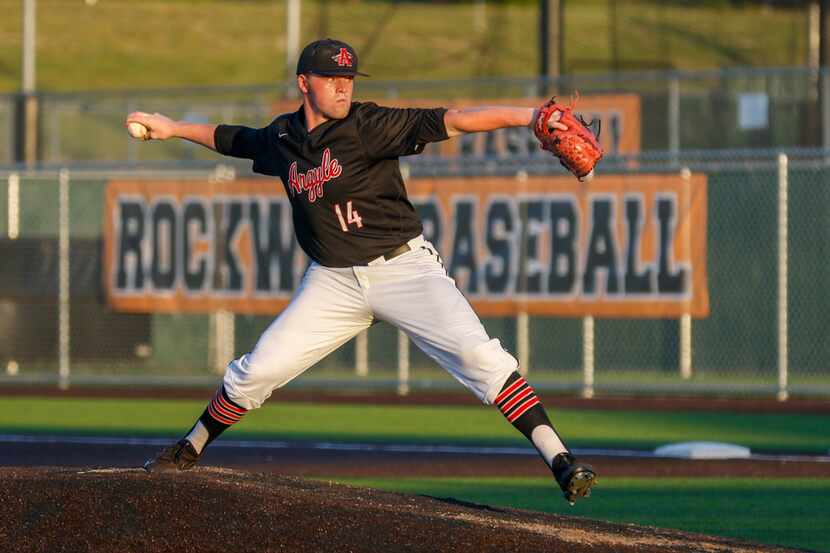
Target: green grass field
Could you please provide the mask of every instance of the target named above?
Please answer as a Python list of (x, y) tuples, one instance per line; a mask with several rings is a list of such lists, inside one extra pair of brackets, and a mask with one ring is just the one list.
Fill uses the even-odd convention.
[[(495, 409), (482, 406), (392, 406), (279, 403), (276, 398), (263, 408), (249, 413), (244, 422), (228, 432), (236, 438), (256, 438), (358, 441), (392, 441), (416, 443), (457, 443), (491, 445), (525, 444), (524, 438), (505, 422)], [(794, 452), (825, 454), (828, 447), (827, 430), (830, 426), (830, 415), (729, 413), (725, 412), (630, 412), (563, 409), (551, 411), (552, 420), (571, 447), (608, 447), (632, 449), (649, 449), (671, 442), (695, 440), (722, 441), (740, 444), (757, 451)], [(205, 402), (168, 400), (63, 398), (56, 399), (5, 397), (0, 400), (0, 432), (56, 432), (119, 435), (176, 435), (187, 429), (203, 410)]]
[[(285, 73), (285, 2), (226, 0), (102, 0), (97, 2), (42, 0), (37, 1), (37, 85), (44, 90), (135, 89), (206, 85), (263, 84), (280, 80)], [(620, 69), (691, 69), (736, 66), (770, 66), (807, 65), (807, 11), (733, 2), (657, 2), (642, 0), (610, 3), (605, 0), (583, 0), (566, 4), (564, 65), (566, 73), (603, 72)], [(531, 76), (538, 72), (538, 0), (467, 2), (398, 2), (371, 0), (340, 2), (303, 0), (301, 40), (333, 35), (353, 43), (361, 57), (361, 66), (377, 79), (447, 79), (496, 76)], [(21, 39), (21, 1), (0, 0), (0, 92), (12, 92), (20, 89)]]
[[(336, 479), (351, 484), (480, 503), (678, 529), (796, 547), (827, 550), (826, 522), (830, 517), (830, 480), (717, 478), (602, 478), (593, 498), (570, 508), (560, 499), (550, 479), (444, 478)], [(263, 408), (249, 413), (244, 421), (226, 434), (235, 439), (274, 439), (449, 444), (526, 445), (525, 441), (494, 409), (481, 406), (391, 406), (284, 403), (275, 398)], [(611, 447), (646, 449), (670, 442), (690, 440), (728, 441), (763, 451), (827, 453), (830, 416), (745, 414), (725, 412), (623, 412), (560, 409), (551, 411), (553, 421), (571, 447)], [(179, 436), (204, 409), (204, 402), (179, 400), (1, 397), (0, 402), (0, 433), (53, 433), (140, 436)]]
[(550, 481), (545, 479), (448, 478), (336, 479), (340, 483), (442, 498), (452, 498), (473, 503), (516, 508), (597, 519), (620, 523), (661, 527), (728, 537), (755, 542), (830, 552), (827, 528), (830, 515), (830, 480), (728, 478), (658, 478), (601, 478), (590, 499), (571, 507), (554, 492)]

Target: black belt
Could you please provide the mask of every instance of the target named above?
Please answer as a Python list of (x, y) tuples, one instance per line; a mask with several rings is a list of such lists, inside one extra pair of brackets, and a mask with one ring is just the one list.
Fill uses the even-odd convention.
[(408, 243), (405, 243), (400, 246), (389, 252), (383, 255), (383, 258), (388, 261), (407, 252), (411, 250), (411, 248)]

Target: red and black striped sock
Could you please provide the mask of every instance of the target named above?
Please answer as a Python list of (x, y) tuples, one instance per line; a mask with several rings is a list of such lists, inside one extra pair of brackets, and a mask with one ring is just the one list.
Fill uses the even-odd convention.
[(549, 466), (557, 453), (568, 450), (554, 429), (540, 400), (531, 386), (518, 372), (513, 372), (494, 401), (494, 403), (509, 422), (525, 436), (537, 449)]
[(508, 379), (494, 402), (506, 419), (529, 438), (529, 434), (535, 426), (528, 428), (528, 421), (534, 420), (537, 424), (551, 424), (538, 397), (533, 389), (525, 379), (517, 372), (513, 372)]
[(246, 413), (247, 410), (239, 406), (228, 397), (223, 385), (220, 385), (210, 402), (199, 419), (209, 433), (208, 439), (204, 445), (207, 445), (233, 424), (239, 422)]

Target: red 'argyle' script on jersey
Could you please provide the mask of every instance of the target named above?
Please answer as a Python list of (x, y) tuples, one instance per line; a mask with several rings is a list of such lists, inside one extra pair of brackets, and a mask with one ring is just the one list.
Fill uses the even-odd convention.
[(342, 168), (337, 158), (332, 159), (330, 149), (326, 148), (323, 153), (321, 166), (310, 169), (304, 174), (298, 174), (297, 163), (296, 161), (290, 164), (288, 177), (289, 183), (289, 189), (296, 195), (308, 190), (308, 198), (311, 203), (315, 202), (318, 198), (322, 197), (324, 192), (323, 185), (330, 180), (340, 176), (342, 172)]

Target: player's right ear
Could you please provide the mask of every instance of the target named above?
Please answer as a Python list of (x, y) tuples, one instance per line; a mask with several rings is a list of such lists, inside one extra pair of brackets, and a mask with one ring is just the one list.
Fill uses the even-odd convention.
[(308, 77), (304, 74), (299, 74), (301, 75), (297, 75), (297, 84), (298, 88), (302, 93), (307, 94), (309, 91), (308, 81)]

